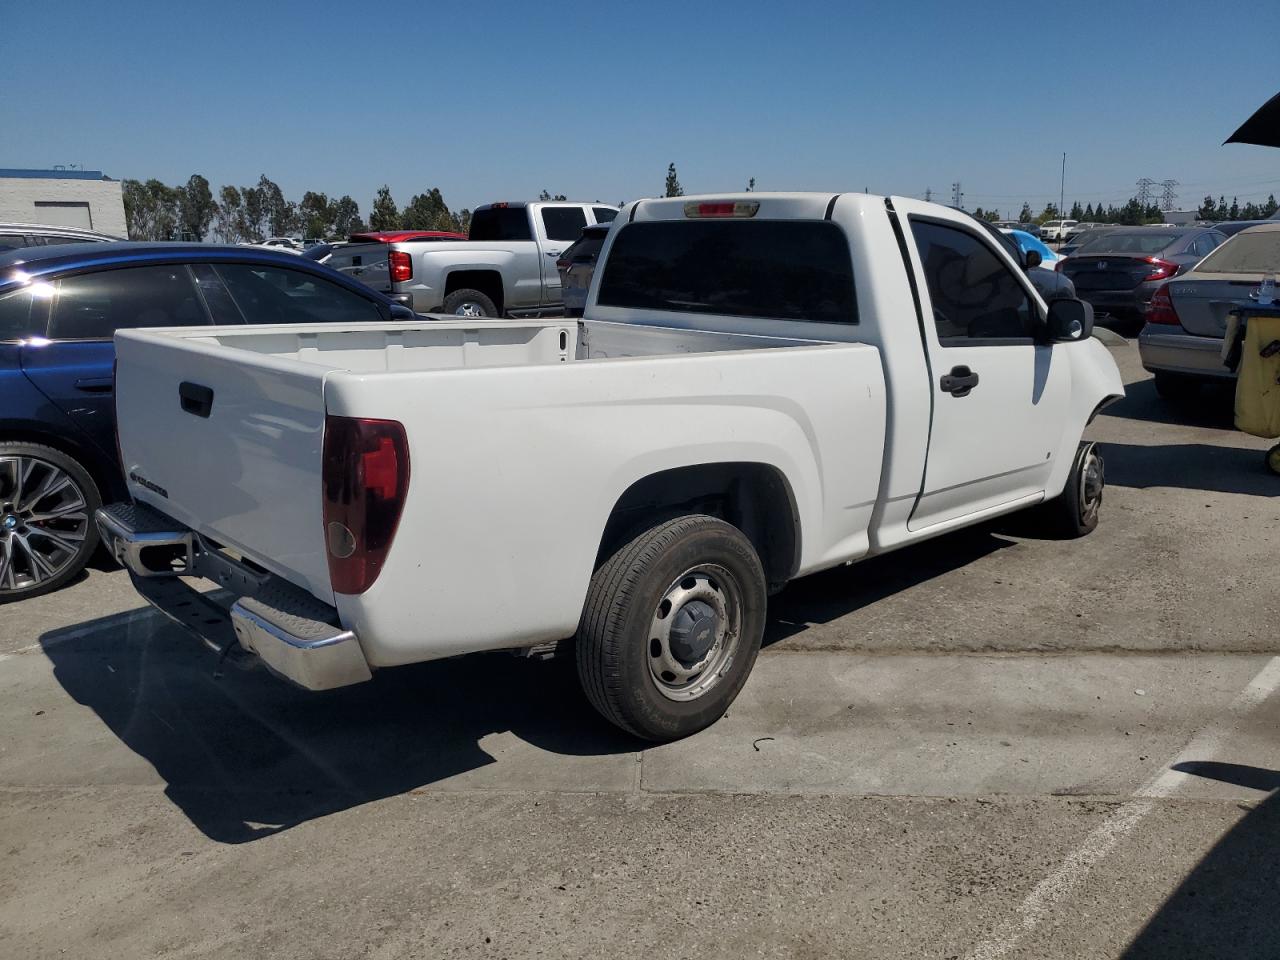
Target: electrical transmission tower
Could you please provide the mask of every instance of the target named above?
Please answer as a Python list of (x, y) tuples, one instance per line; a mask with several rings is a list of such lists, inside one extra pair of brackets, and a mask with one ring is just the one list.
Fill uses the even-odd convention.
[(927, 187), (923, 197), (926, 202), (931, 202), (933, 194), (931, 187)]
[(958, 209), (963, 209), (963, 193), (960, 182), (957, 181), (952, 184), (952, 206)]
[(1172, 179), (1166, 179), (1159, 182), (1159, 186), (1162, 188), (1161, 193), (1160, 206), (1163, 211), (1170, 211), (1176, 209), (1177, 195), (1174, 188), (1179, 185), (1179, 181)]
[(1151, 188), (1155, 185), (1155, 181), (1148, 177), (1143, 177), (1137, 181), (1136, 185), (1137, 189), (1137, 199), (1140, 205), (1145, 208), (1151, 204)]

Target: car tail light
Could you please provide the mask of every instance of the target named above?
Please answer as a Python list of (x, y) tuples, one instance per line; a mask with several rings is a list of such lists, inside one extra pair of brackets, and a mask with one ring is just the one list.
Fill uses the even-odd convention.
[(328, 416), (325, 422), (322, 465), (323, 516), (331, 585), (335, 593), (361, 594), (375, 582), (389, 552), (403, 508), (409, 480), (409, 457), (404, 427), (398, 421)]
[(570, 261), (566, 259), (562, 258), (556, 261), (557, 270), (562, 271), (567, 270), (570, 266)]
[(1144, 282), (1169, 279), (1176, 275), (1180, 266), (1172, 262), (1153, 257), (1149, 257), (1144, 260), (1151, 266), (1151, 271), (1143, 277), (1141, 282)]
[(404, 282), (412, 279), (413, 274), (410, 254), (403, 251), (391, 251), (388, 256), (391, 281), (396, 282)]
[(1152, 297), (1145, 318), (1148, 323), (1166, 325), (1181, 326), (1180, 320), (1175, 310), (1167, 283), (1158, 288)]
[(689, 202), (684, 205), (684, 215), (689, 218), (719, 218), (732, 217), (747, 218), (754, 217), (759, 208), (759, 203), (754, 201), (740, 202)]

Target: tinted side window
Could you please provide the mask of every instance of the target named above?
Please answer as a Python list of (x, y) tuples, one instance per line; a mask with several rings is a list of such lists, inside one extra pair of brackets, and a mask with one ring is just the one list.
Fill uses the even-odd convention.
[(613, 208), (605, 207), (593, 207), (593, 212), (597, 223), (611, 223), (617, 216), (619, 211)]
[(531, 240), (532, 236), (527, 207), (507, 207), (482, 209), (474, 212), (469, 229), (469, 240), (489, 242)]
[[(28, 337), (43, 336), (46, 331), (44, 308), (47, 304), (47, 300), (41, 299), (32, 287), (25, 287), (0, 297), (0, 341), (23, 339)], [(47, 285), (37, 284), (36, 287), (47, 289)]]
[(379, 322), (384, 319), (373, 302), (339, 285), (302, 271), (266, 265), (244, 264), (220, 264), (215, 268), (248, 324), (339, 322)]
[(544, 208), (541, 212), (542, 219), (548, 240), (571, 241), (578, 239), (586, 222), (585, 211), (581, 208), (554, 208)]
[(687, 220), (631, 223), (621, 229), (606, 260), (598, 300), (601, 305), (645, 309), (836, 323), (857, 323), (852, 263), (847, 238), (837, 225), (822, 221)]
[(15, 234), (0, 234), (0, 250), (15, 249), (21, 249), (27, 246), (25, 235)]
[(117, 329), (126, 328), (205, 325), (209, 323), (185, 265), (159, 265), (111, 270), (68, 277), (58, 281), (57, 299), (54, 304), (49, 335), (52, 339), (110, 339)]
[(244, 323), (243, 318), (212, 264), (191, 264), (191, 269), (198, 288), (212, 317), (215, 324), (225, 325)]
[(966, 339), (1025, 339), (1032, 336), (1032, 305), (1025, 290), (1015, 275), (993, 251), (976, 236), (960, 229), (912, 219), (912, 231), (923, 267), (930, 295), (939, 342), (949, 345), (962, 345)]

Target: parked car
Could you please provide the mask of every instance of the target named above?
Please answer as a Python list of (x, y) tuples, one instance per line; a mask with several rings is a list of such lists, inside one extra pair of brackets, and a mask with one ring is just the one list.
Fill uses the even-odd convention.
[[(750, 674), (764, 632), (768, 595), (793, 579), (1047, 502), (1041, 520), (1068, 537), (1086, 535), (1098, 522), (1103, 482), (1101, 456), (1081, 434), (1100, 408), (1124, 395), (1116, 363), (1091, 333), (1091, 309), (1080, 300), (1041, 301), (1003, 245), (961, 211), (897, 196), (749, 193), (637, 201), (607, 238), (583, 319), (487, 323), (460, 319), (395, 329), (324, 328), (325, 351), (312, 346), (319, 328), (120, 332), (117, 337), (120, 440), (134, 503), (100, 510), (99, 528), (143, 596), (232, 656), (254, 658), (306, 688), (323, 689), (367, 680), (375, 669), (496, 648), (551, 654), (570, 636), (586, 695), (604, 717), (642, 739), (671, 740), (702, 729), (722, 716)], [(237, 597), (227, 610), (174, 577), (209, 576)], [(177, 401), (185, 382), (207, 402), (190, 411)]]
[(1073, 232), (1069, 238), (1058, 245), (1057, 251), (1059, 260), (1054, 269), (1061, 269), (1061, 262), (1067, 258), (1074, 255), (1080, 246), (1108, 232), (1126, 228), (1110, 226), (1096, 226), (1086, 230)]
[(1088, 241), (1062, 264), (1061, 272), (1072, 280), (1080, 296), (1092, 304), (1096, 311), (1129, 328), (1140, 328), (1148, 311), (1152, 296), (1161, 285), (1201, 260), (1226, 239), (1219, 231), (1197, 227), (1130, 227), (1111, 231)]
[(1065, 239), (1072, 228), (1076, 226), (1079, 221), (1071, 220), (1050, 220), (1041, 225), (1040, 239), (1049, 242), (1057, 242)]
[(1228, 317), (1233, 307), (1256, 304), (1257, 289), (1263, 280), (1280, 274), (1280, 222), (1265, 221), (1230, 238), (1189, 271), (1162, 286), (1154, 293), (1138, 343), (1143, 366), (1154, 375), (1156, 390), (1166, 399), (1184, 399), (1195, 393), (1203, 382), (1230, 379), (1235, 376), (1222, 362), (1221, 355)]
[(112, 336), (119, 328), (227, 325), (336, 321), (348, 324), (413, 318), (404, 308), (330, 270), (289, 254), (255, 248), (184, 244), (118, 243), (36, 247), (0, 254), (0, 603), (55, 590), (79, 573), (99, 540), (90, 518), (100, 502), (127, 495), (116, 455)]
[(599, 254), (611, 227), (611, 223), (602, 223), (585, 227), (580, 238), (568, 247), (555, 263), (560, 274), (565, 317), (578, 317), (583, 315), (587, 296)]
[(476, 317), (525, 317), (562, 315), (564, 310), (557, 260), (588, 224), (612, 222), (618, 209), (609, 205), (565, 202), (486, 203), (474, 211), (467, 242), (440, 243), (409, 240), (384, 243), (353, 243), (331, 258), (330, 265), (421, 313), (440, 313)]
[(1041, 259), (1040, 266), (1048, 270), (1054, 270), (1061, 256), (1051, 249), (1038, 238), (1023, 230), (1013, 229), (1003, 231), (1012, 237), (1024, 256), (1033, 250), (1039, 254)]
[(981, 219), (974, 220), (1003, 247), (1015, 263), (1022, 266), (1028, 279), (1045, 301), (1075, 297), (1074, 287), (1070, 280), (1053, 270), (1041, 266), (1039, 250), (1022, 250), (1014, 236), (1008, 231), (997, 229), (996, 225)]
[(1256, 226), (1274, 223), (1275, 219), (1261, 219), (1257, 220), (1224, 221), (1208, 225), (1229, 238), (1244, 230)]
[(113, 242), (122, 239), (107, 234), (71, 227), (16, 222), (0, 223), (0, 252), (8, 250), (49, 245), (97, 242)]

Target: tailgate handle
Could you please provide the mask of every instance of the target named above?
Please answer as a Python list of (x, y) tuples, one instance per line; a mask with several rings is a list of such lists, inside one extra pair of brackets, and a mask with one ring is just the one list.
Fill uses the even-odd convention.
[(214, 394), (211, 388), (199, 384), (183, 381), (179, 386), (179, 396), (182, 409), (186, 412), (202, 418), (209, 418), (212, 409)]

